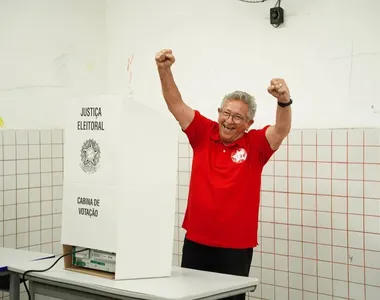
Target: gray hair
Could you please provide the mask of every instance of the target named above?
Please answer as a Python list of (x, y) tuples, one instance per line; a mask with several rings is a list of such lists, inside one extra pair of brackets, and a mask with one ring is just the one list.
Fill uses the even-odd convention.
[(248, 105), (249, 112), (248, 113), (248, 118), (252, 121), (255, 116), (257, 105), (254, 96), (252, 96), (245, 92), (241, 91), (235, 91), (233, 92), (228, 94), (224, 96), (223, 100), (222, 101), (221, 106), (222, 108), (226, 100), (238, 100), (242, 101)]

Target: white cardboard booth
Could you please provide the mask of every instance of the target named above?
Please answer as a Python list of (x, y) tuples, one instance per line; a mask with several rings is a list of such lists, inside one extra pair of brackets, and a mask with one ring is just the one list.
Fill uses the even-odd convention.
[(117, 96), (105, 95), (72, 99), (67, 105), (66, 122), (64, 133), (64, 187), (62, 221), (62, 241), (64, 253), (70, 253), (74, 247), (83, 247), (116, 253), (116, 268), (113, 274), (81, 268), (73, 265), (71, 255), (65, 256), (65, 269), (108, 277), (114, 279), (127, 279), (171, 276), (175, 214), (178, 150), (178, 125), (170, 115), (165, 115), (133, 100)]

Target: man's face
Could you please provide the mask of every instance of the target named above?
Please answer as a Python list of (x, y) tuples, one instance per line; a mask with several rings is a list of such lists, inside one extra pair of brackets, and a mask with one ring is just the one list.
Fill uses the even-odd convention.
[(253, 120), (249, 120), (248, 115), (249, 110), (248, 105), (244, 102), (240, 100), (227, 100), (221, 109), (218, 109), (219, 115), (218, 119), (219, 127), (220, 137), (223, 143), (230, 143), (238, 139), (243, 136), (244, 132), (253, 124)]

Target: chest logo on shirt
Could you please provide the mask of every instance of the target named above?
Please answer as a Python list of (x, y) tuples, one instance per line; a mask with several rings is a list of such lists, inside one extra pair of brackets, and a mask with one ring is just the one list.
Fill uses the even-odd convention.
[(234, 163), (240, 163), (244, 162), (247, 158), (247, 153), (245, 149), (241, 148), (238, 149), (231, 153), (231, 158)]

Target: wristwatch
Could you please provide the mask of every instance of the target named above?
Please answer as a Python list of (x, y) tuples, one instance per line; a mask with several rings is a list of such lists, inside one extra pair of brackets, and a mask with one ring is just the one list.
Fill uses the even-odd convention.
[(278, 101), (278, 105), (281, 107), (286, 107), (292, 104), (293, 102), (291, 98), (290, 97), (290, 101), (286, 103), (283, 103)]

